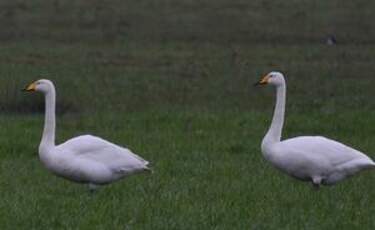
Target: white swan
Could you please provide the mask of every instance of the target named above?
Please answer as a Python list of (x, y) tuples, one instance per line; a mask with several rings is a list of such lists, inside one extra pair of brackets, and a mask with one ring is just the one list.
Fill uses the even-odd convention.
[(270, 72), (254, 85), (260, 85), (269, 84), (275, 86), (277, 95), (275, 108), (271, 126), (262, 141), (261, 148), (264, 157), (275, 167), (293, 177), (305, 181), (311, 181), (316, 188), (321, 185), (332, 185), (364, 169), (375, 168), (375, 163), (367, 156), (359, 151), (345, 145), (336, 141), (319, 136), (305, 136), (297, 137), (281, 141), (281, 135), (283, 126), (286, 94), (286, 84), (283, 74), (279, 72)]
[(30, 92), (35, 91), (42, 92), (45, 96), (45, 118), (44, 129), (41, 142), (39, 146), (39, 157), (44, 166), (52, 172), (57, 175), (76, 182), (89, 184), (90, 189), (94, 189), (99, 185), (107, 184), (113, 182), (131, 174), (138, 172), (150, 170), (147, 166), (149, 163), (129, 150), (114, 144), (95, 136), (87, 135), (79, 136), (71, 139), (60, 145), (55, 146), (55, 98), (56, 96), (54, 84), (48, 80), (42, 79), (30, 84), (25, 90)]

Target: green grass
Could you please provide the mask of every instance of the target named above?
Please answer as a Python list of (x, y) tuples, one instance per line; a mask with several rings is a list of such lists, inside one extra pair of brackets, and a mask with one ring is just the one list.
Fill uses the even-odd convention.
[[(141, 113), (120, 114), (105, 119), (99, 115), (87, 119), (65, 116), (59, 119), (59, 139), (64, 139), (87, 130), (118, 143), (129, 143), (129, 147), (153, 162), (154, 174), (134, 176), (104, 188), (94, 195), (89, 194), (86, 187), (74, 184), (53, 176), (44, 169), (37, 159), (36, 152), (42, 117), (25, 116), (1, 119), (5, 129), (1, 131), (1, 136), (19, 137), (2, 139), (1, 189), (3, 196), (1, 203), (1, 229), (11, 229), (16, 223), (19, 228), (45, 229), (49, 228), (98, 229), (242, 229), (252, 228), (269, 229), (312, 229), (321, 228), (328, 229), (341, 228), (345, 229), (366, 228), (370, 229), (374, 224), (373, 215), (375, 208), (371, 205), (374, 201), (374, 175), (368, 172), (333, 187), (323, 188), (317, 193), (309, 185), (295, 181), (279, 173), (263, 160), (259, 151), (259, 143), (266, 124), (262, 114), (249, 112), (239, 114), (230, 112), (222, 114), (208, 113), (159, 113), (151, 114)], [(286, 131), (287, 135), (311, 130), (335, 137), (369, 151), (373, 149), (374, 137), (366, 135), (358, 129), (364, 129), (374, 122), (374, 117), (357, 122), (358, 128), (344, 126), (332, 115), (321, 118), (317, 116), (295, 115), (289, 117), (290, 122)], [(339, 118), (344, 123), (349, 123), (354, 119), (349, 113), (347, 118)], [(331, 124), (324, 128), (317, 130), (316, 125), (322, 123)], [(356, 114), (365, 118), (367, 114)]]
[[(282, 70), (286, 75), (288, 84), (287, 111), (284, 138), (302, 135), (323, 135), (346, 143), (359, 149), (375, 159), (375, 101), (373, 95), (375, 66), (372, 61), (375, 54), (374, 38), (373, 1), (365, 0), (352, 2), (332, 1), (231, 1), (227, 0), (175, 1), (32, 1), (21, 0), (0, 2), (0, 113), (0, 229), (286, 229), (375, 229), (375, 176), (373, 172), (365, 172), (333, 187), (325, 187), (316, 193), (308, 184), (291, 179), (270, 166), (261, 156), (260, 142), (270, 122), (274, 101), (274, 92), (270, 89), (255, 88), (251, 85), (262, 75), (272, 70)], [(76, 135), (91, 133), (127, 147), (153, 163), (154, 174), (133, 176), (103, 188), (92, 196), (85, 187), (53, 176), (39, 162), (37, 152), (43, 125), (43, 96), (23, 93), (19, 90), (32, 81), (42, 77), (52, 79), (56, 83), (58, 107), (57, 140), (58, 144)], [(339, 42), (337, 46), (326, 46), (324, 40), (328, 34), (335, 34)]]

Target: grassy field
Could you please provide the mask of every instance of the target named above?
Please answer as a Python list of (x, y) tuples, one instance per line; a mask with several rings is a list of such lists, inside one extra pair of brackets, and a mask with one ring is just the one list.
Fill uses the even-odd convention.
[[(355, 147), (375, 158), (375, 110), (374, 89), (375, 24), (372, 16), (375, 2), (367, 0), (348, 2), (336, 1), (247, 1), (214, 0), (106, 1), (42, 1), (10, 0), (0, 2), (0, 167), (0, 229), (215, 229), (375, 229), (375, 173), (365, 172), (336, 186), (314, 191), (310, 185), (293, 180), (274, 169), (261, 156), (260, 143), (270, 123), (274, 102), (274, 92), (270, 89), (255, 88), (251, 86), (262, 75), (272, 70), (279, 70), (285, 73), (288, 82), (287, 115), (283, 138), (301, 135), (324, 135)], [(24, 94), (20, 91), (25, 85), (39, 78), (49, 78), (56, 83), (58, 104), (57, 143), (83, 133), (91, 133), (125, 146), (152, 162), (155, 174), (134, 176), (103, 188), (92, 196), (85, 187), (53, 176), (39, 162), (37, 152), (43, 125), (44, 102), (41, 95)], [(324, 39), (333, 33), (337, 38), (338, 46), (327, 46)]]

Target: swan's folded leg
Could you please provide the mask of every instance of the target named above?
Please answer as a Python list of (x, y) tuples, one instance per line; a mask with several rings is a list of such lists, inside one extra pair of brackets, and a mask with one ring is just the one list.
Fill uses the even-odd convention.
[(322, 179), (321, 177), (313, 177), (312, 179), (312, 183), (313, 187), (315, 190), (319, 190)]

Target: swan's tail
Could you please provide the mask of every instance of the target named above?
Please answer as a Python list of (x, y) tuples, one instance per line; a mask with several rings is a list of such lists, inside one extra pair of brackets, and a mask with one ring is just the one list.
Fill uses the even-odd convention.
[(150, 162), (146, 160), (134, 153), (129, 150), (129, 153), (143, 165), (144, 166), (140, 168), (141, 170), (139, 171), (143, 171), (153, 173), (153, 170), (149, 167), (150, 163)]

